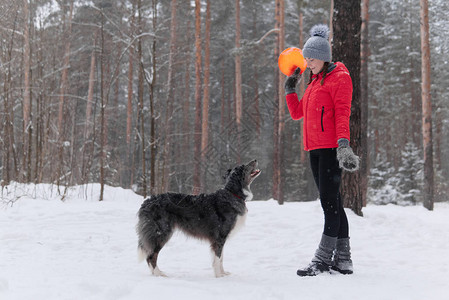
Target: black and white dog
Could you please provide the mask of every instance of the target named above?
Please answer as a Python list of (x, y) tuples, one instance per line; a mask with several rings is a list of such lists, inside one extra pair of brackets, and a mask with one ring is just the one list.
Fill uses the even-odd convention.
[(230, 234), (243, 224), (247, 213), (245, 202), (253, 197), (250, 188), (250, 184), (260, 173), (257, 161), (253, 160), (247, 164), (243, 164), (227, 171), (225, 187), (211, 194), (190, 195), (175, 193), (168, 193), (152, 196), (144, 201), (138, 212), (138, 223), (136, 227), (138, 238), (138, 248), (141, 260), (145, 259), (153, 275), (160, 276), (165, 276), (157, 266), (157, 261), (159, 252), (171, 237), (176, 228), (190, 236), (209, 241), (214, 256), (213, 267), (216, 278), (228, 275), (223, 268), (223, 247)]

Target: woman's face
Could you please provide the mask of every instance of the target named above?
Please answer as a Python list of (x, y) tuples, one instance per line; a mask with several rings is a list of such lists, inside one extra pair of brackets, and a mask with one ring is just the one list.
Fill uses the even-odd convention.
[(321, 60), (312, 58), (305, 58), (305, 59), (307, 63), (307, 67), (311, 70), (313, 74), (318, 74), (323, 68), (325, 62)]

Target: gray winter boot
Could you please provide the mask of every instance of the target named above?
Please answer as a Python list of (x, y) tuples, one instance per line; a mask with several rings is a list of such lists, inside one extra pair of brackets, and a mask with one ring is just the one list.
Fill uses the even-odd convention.
[(353, 264), (351, 258), (350, 245), (349, 238), (341, 238), (343, 239), (338, 239), (336, 245), (336, 249), (334, 259), (334, 264), (332, 267), (332, 269), (341, 273), (342, 274), (352, 274), (353, 272)]
[(297, 270), (297, 276), (315, 276), (321, 273), (328, 272), (333, 264), (333, 254), (336, 247), (337, 237), (330, 237), (323, 234), (318, 248), (315, 253), (315, 255), (308, 267), (301, 269)]

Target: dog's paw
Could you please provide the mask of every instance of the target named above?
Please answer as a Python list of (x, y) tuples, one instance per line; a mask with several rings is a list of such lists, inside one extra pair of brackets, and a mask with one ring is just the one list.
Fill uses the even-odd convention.
[(166, 274), (161, 271), (160, 270), (157, 266), (152, 272), (153, 275), (159, 277), (169, 277)]
[(216, 273), (215, 276), (217, 278), (219, 278), (231, 275), (231, 273), (229, 272), (222, 271), (224, 272)]

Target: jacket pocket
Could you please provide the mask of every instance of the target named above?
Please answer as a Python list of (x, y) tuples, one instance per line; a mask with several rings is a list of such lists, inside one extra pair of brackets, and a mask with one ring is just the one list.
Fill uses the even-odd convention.
[(323, 105), (322, 107), (321, 116), (321, 128), (323, 133), (324, 131), (324, 119), (323, 121), (324, 117), (324, 113), (325, 109)]

